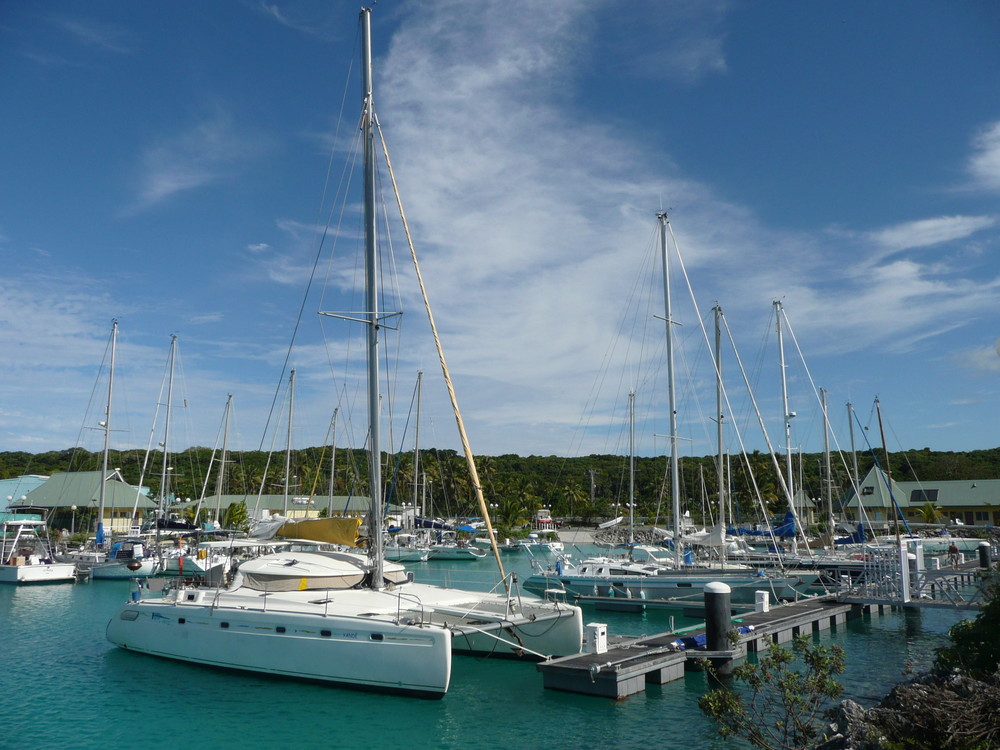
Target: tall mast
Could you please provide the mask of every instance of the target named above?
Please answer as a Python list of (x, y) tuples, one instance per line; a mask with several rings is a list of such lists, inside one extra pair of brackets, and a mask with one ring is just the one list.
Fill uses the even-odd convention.
[(331, 432), (332, 437), (331, 444), (330, 479), (329, 488), (328, 513), (328, 517), (333, 517), (333, 504), (335, 477), (336, 439), (336, 429), (339, 407), (335, 407), (332, 417)]
[[(232, 394), (227, 394), (227, 398), (225, 410), (221, 457), (217, 479), (216, 494), (217, 498), (217, 502), (214, 519), (215, 523), (220, 523), (219, 519), (221, 507), (221, 499), (223, 492), (225, 481), (225, 469), (227, 460), (228, 442), (228, 437), (232, 398)], [(198, 520), (196, 516), (195, 520), (196, 524)]]
[(899, 514), (896, 509), (892, 494), (892, 485), (890, 463), (884, 432), (880, 408), (880, 401), (876, 396), (875, 404), (884, 456), (885, 464), (885, 471), (886, 483), (892, 508), (888, 511), (892, 513), (894, 521), (894, 529), (897, 545), (900, 541)]
[[(172, 407), (173, 380), (174, 374), (177, 337), (174, 333), (171, 337), (171, 344), (169, 354), (168, 383), (164, 425), (164, 435), (162, 444), (163, 452), (163, 460), (161, 474), (161, 497), (159, 513), (162, 520), (167, 506), (170, 486), (170, 472), (168, 448), (168, 440), (170, 432), (170, 423)], [(160, 523), (156, 527), (160, 529)]]
[(416, 417), (415, 430), (414, 453), (413, 482), (413, 513), (416, 514), (419, 503), (419, 477), (420, 473), (419, 450), (419, 433), (421, 413), (421, 391), (423, 371), (418, 371), (417, 375), (416, 394)]
[(664, 293), (669, 410), (669, 424), (672, 508), (673, 512), (673, 533), (675, 564), (679, 569), (681, 561), (680, 485), (679, 478), (676, 400), (674, 370), (674, 358), (672, 329), (673, 325), (669, 276), (669, 265), (667, 245), (667, 229), (669, 222), (667, 213), (662, 212), (657, 214), (660, 225), (660, 232)]
[(713, 308), (714, 316), (716, 383), (717, 449), (719, 520), (722, 531), (722, 543), (720, 547), (721, 560), (724, 568), (726, 560), (726, 532), (727, 526), (726, 503), (726, 480), (724, 448), (724, 429), (722, 368), (721, 325), (722, 307), (718, 304)]
[(117, 336), (118, 325), (115, 319), (112, 327), (110, 360), (105, 418), (101, 424), (104, 432), (102, 458), (102, 468), (99, 489), (99, 506), (95, 539), (98, 548), (105, 548), (105, 543), (103, 521), (104, 517), (106, 498), (106, 486), (109, 457), (110, 425)]
[(296, 370), (292, 369), (290, 372), (289, 383), (289, 406), (286, 436), (285, 467), (283, 494), (283, 516), (288, 517), (289, 493), (291, 478), (291, 460), (293, 419), (294, 411), (294, 393)]
[[(784, 427), (786, 451), (786, 472), (788, 499), (792, 513), (798, 517), (795, 508), (795, 498), (791, 436), (791, 420), (796, 414), (789, 410), (785, 357), (783, 343), (783, 336), (781, 324), (782, 304), (779, 299), (774, 302), (778, 347), (779, 349)], [(793, 539), (797, 539), (796, 535)]]
[(829, 420), (827, 406), (827, 391), (824, 389), (820, 389), (824, 422), (824, 461), (825, 495), (827, 514), (827, 522), (830, 538), (831, 550), (833, 547), (833, 541), (835, 526), (833, 509), (832, 490), (831, 463), (830, 464)]
[(630, 391), (628, 396), (629, 418), (629, 500), (628, 504), (629, 510), (629, 535), (628, 542), (630, 546), (630, 555), (631, 553), (631, 547), (634, 543), (634, 492), (635, 470), (634, 433), (635, 422), (634, 415), (634, 403), (635, 395), (634, 391)]
[(366, 287), (367, 348), (370, 491), (371, 506), (368, 522), (370, 542), (371, 577), (370, 586), (375, 590), (383, 587), (383, 533), (380, 440), (379, 364), (378, 357), (379, 332), (378, 265), (376, 241), (375, 167), (374, 114), (373, 100), (370, 9), (362, 8), (360, 15), (362, 34), (361, 63), (363, 106), (362, 127), (364, 162), (364, 220)]
[(859, 481), (858, 471), (857, 456), (854, 433), (854, 412), (852, 402), (847, 402), (846, 407), (847, 407), (849, 422), (849, 431), (851, 447), (852, 465), (852, 478), (856, 487)]
[(862, 520), (861, 499), (860, 494), (857, 455), (855, 443), (854, 426), (854, 414), (852, 402), (847, 402), (846, 406), (848, 411), (849, 431), (851, 447), (852, 465), (852, 487), (854, 491), (858, 496), (858, 503), (859, 505), (858, 516), (859, 525)]

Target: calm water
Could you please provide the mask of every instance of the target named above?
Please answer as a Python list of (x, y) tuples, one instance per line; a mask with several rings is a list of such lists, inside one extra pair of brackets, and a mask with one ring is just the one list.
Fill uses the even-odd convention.
[[(87, 584), (26, 587), (0, 585), (0, 714), (3, 718), (0, 749), (91, 750), (133, 746), (254, 750), (268, 748), (456, 748), (482, 747), (615, 748), (734, 748), (742, 745), (721, 740), (697, 708), (697, 698), (705, 689), (705, 676), (695, 673), (619, 702), (547, 691), (533, 665), (455, 657), (451, 689), (440, 702), (376, 695), (203, 668), (122, 651), (105, 641), (104, 628), (111, 615), (128, 596), (128, 582), (103, 580)], [(821, 636), (844, 647), (848, 655), (848, 673), (842, 677), (848, 695), (864, 702), (874, 701), (899, 679), (909, 662), (915, 670), (928, 666), (947, 629), (961, 615), (937, 610), (856, 621), (845, 631)], [(411, 566), (419, 580), (483, 587), (494, 576), (490, 558), (468, 563), (422, 563)], [(607, 622), (612, 634), (636, 635), (667, 630), (670, 616), (662, 612), (628, 615), (585, 610), (585, 622)], [(527, 560), (509, 557), (504, 562), (527, 575)]]

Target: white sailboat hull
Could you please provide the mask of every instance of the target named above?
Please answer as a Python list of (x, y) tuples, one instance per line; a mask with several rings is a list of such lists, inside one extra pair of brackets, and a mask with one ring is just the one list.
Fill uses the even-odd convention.
[(711, 582), (724, 582), (732, 589), (732, 601), (740, 603), (754, 603), (756, 590), (765, 590), (770, 592), (774, 600), (795, 598), (805, 592), (808, 584), (812, 583), (814, 576), (809, 576), (805, 579), (780, 577), (767, 577), (707, 571), (694, 571), (648, 576), (633, 575), (613, 576), (540, 573), (531, 576), (524, 581), (524, 589), (540, 594), (548, 590), (565, 591), (569, 597), (616, 597), (655, 600), (678, 598), (689, 599), (702, 596), (705, 585)]
[(109, 579), (120, 579), (143, 578), (157, 575), (160, 570), (160, 562), (155, 558), (146, 558), (138, 561), (140, 566), (133, 570), (127, 566), (132, 560), (119, 560), (113, 559), (92, 565), (90, 569), (92, 578)]
[(429, 559), (434, 560), (451, 560), (468, 561), (482, 559), (488, 554), (485, 550), (481, 550), (471, 546), (433, 545), (429, 548)]
[(387, 546), (384, 550), (385, 554), (385, 559), (398, 562), (422, 562), (428, 560), (429, 556), (429, 550), (425, 548), (412, 548)]

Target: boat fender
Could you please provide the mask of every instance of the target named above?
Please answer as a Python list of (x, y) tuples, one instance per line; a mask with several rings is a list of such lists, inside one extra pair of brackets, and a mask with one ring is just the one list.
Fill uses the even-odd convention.
[(561, 576), (563, 572), (563, 564), (561, 560), (557, 560), (555, 568), (556, 568), (556, 575)]

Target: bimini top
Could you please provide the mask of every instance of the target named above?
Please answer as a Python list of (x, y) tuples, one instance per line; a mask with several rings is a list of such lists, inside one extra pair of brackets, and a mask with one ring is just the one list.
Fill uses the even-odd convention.
[[(371, 567), (366, 556), (357, 553), (337, 552), (289, 552), (285, 551), (259, 557), (243, 563), (239, 566), (239, 571), (243, 576), (243, 586), (260, 591), (275, 592), (279, 591), (347, 589), (361, 584), (369, 574)], [(392, 583), (401, 583), (407, 580), (407, 573), (402, 565), (386, 562), (383, 571), (385, 579)]]

